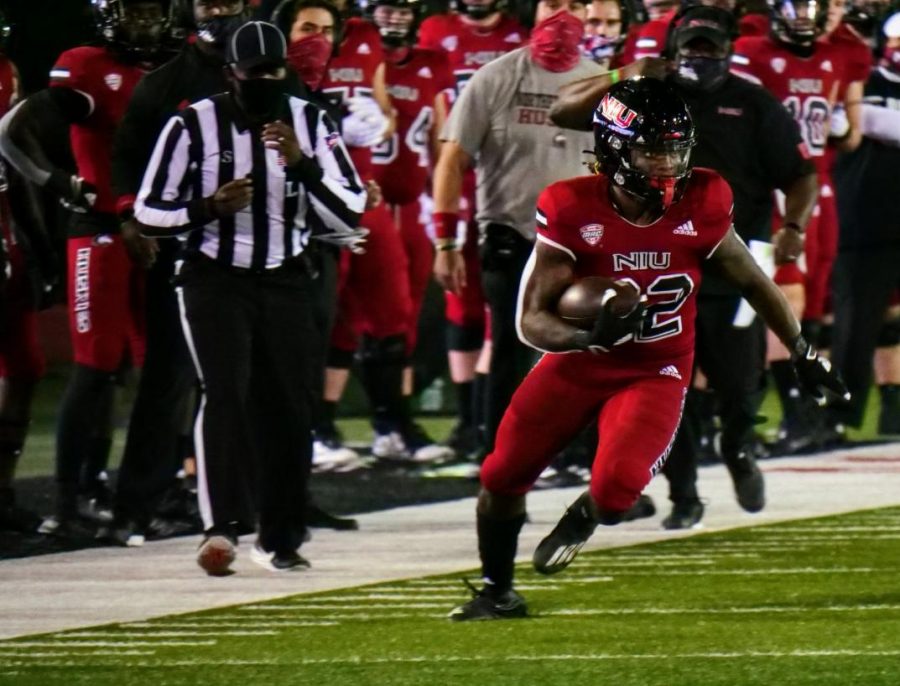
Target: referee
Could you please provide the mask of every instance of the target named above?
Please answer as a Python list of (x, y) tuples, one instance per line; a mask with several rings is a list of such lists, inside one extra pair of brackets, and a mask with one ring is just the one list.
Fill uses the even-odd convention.
[(206, 531), (197, 562), (211, 575), (228, 574), (236, 552), (237, 530), (255, 522), (260, 533), (250, 559), (271, 570), (295, 569), (309, 565), (297, 552), (303, 536), (306, 486), (312, 451), (311, 414), (315, 328), (312, 321), (311, 280), (299, 257), (309, 238), (308, 213), (333, 234), (351, 235), (364, 207), (365, 194), (333, 124), (315, 104), (285, 94), (285, 40), (274, 25), (250, 21), (231, 37), (226, 54), (230, 91), (195, 103), (169, 121), (158, 140), (135, 204), (135, 217), (155, 236), (183, 235), (186, 258), (176, 277), (185, 335), (203, 386), (203, 401), (195, 429), (200, 509)]

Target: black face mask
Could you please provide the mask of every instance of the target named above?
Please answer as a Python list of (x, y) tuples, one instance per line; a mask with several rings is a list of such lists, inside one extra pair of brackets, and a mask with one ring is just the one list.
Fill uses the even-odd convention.
[(728, 76), (730, 60), (726, 58), (696, 57), (678, 57), (676, 64), (676, 70), (674, 74), (674, 79), (677, 84), (685, 89), (703, 92), (712, 92), (721, 86)]
[(206, 21), (197, 22), (197, 35), (199, 40), (220, 50), (224, 50), (228, 40), (246, 20), (243, 14), (228, 16), (220, 16), (214, 17)]
[(285, 94), (285, 84), (283, 79), (256, 78), (258, 79), (235, 80), (235, 96), (241, 107), (253, 123), (261, 124), (275, 121), (280, 113)]

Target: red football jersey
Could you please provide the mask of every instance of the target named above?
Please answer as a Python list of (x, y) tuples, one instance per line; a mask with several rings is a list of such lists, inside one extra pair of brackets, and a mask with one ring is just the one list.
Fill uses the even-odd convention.
[(607, 196), (608, 180), (602, 175), (580, 177), (555, 183), (544, 190), (537, 202), (537, 239), (566, 252), (574, 258), (576, 277), (603, 276), (630, 281), (647, 297), (647, 317), (644, 327), (635, 339), (613, 348), (610, 354), (620, 364), (671, 361), (694, 352), (696, 297), (701, 279), (701, 266), (724, 238), (732, 223), (732, 193), (728, 183), (712, 170), (694, 169), (682, 199), (670, 208), (663, 217), (650, 226), (636, 226), (625, 220), (614, 210)]
[(630, 51), (629, 58), (624, 64), (645, 57), (659, 57), (665, 49), (669, 28), (677, 12), (674, 8), (658, 19), (646, 22), (638, 27), (635, 32), (632, 43), (626, 44)]
[(477, 27), (467, 24), (460, 15), (451, 13), (431, 16), (422, 21), (418, 34), (418, 43), (420, 47), (446, 52), (456, 81), (457, 93), (462, 89), (470, 77), (482, 66), (527, 42), (529, 32), (512, 17), (504, 14), (495, 26), (488, 28)]
[(808, 58), (798, 56), (768, 37), (750, 37), (737, 39), (732, 60), (732, 72), (764, 87), (783, 103), (798, 123), (802, 137), (810, 156), (821, 173), (825, 171), (824, 153), (827, 143), (832, 108), (835, 101), (842, 76), (839, 53), (828, 43), (817, 42), (814, 53)]
[(761, 36), (765, 36), (769, 34), (771, 24), (771, 20), (768, 14), (758, 13), (750, 13), (741, 17), (739, 21), (739, 33), (741, 37)]
[(857, 31), (849, 25), (842, 23), (824, 40), (841, 56), (838, 62), (841, 73), (841, 81), (837, 101), (841, 102), (845, 100), (846, 88), (851, 82), (866, 82), (873, 67), (873, 56), (871, 50)]
[(376, 177), (386, 201), (392, 204), (406, 204), (418, 198), (425, 188), (431, 161), (430, 132), (434, 122), (434, 101), (442, 92), (454, 89), (454, 80), (446, 55), (441, 52), (413, 47), (410, 57), (403, 63), (386, 62), (386, 77), (387, 89), (396, 113), (397, 126), (392, 138), (372, 150)]
[(70, 127), (70, 140), (79, 175), (97, 187), (98, 194), (94, 209), (102, 213), (115, 213), (116, 207), (111, 187), (111, 162), (113, 142), (116, 129), (124, 114), (134, 88), (145, 72), (140, 67), (119, 62), (110, 51), (103, 47), (83, 46), (66, 51), (60, 55), (50, 73), (50, 86), (55, 87), (67, 87), (83, 93), (91, 102), (90, 115), (84, 120)]
[[(341, 103), (346, 104), (348, 98), (355, 96), (372, 96), (374, 76), (378, 67), (384, 60), (384, 54), (379, 33), (377, 27), (359, 18), (351, 18), (345, 23), (344, 36), (337, 55), (330, 59), (321, 87), (323, 92), (330, 95), (339, 96)], [(362, 180), (369, 180), (373, 179), (372, 154), (370, 148), (358, 148), (348, 146), (348, 150)]]
[(4, 55), (0, 55), (0, 117), (6, 114), (12, 105), (13, 100), (16, 95), (16, 88), (15, 67), (11, 60)]

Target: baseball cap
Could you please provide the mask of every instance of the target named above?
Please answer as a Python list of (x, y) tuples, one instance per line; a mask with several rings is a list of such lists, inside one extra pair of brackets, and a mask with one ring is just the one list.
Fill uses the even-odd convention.
[(275, 26), (269, 23), (258, 21), (250, 21), (240, 26), (228, 42), (226, 58), (226, 62), (240, 69), (247, 69), (266, 64), (281, 66), (285, 65), (286, 45), (282, 32)]
[(716, 7), (706, 6), (695, 6), (685, 11), (674, 32), (673, 38), (675, 48), (678, 50), (696, 38), (703, 38), (710, 41), (719, 48), (728, 49), (732, 41), (735, 29), (733, 15), (725, 10)]

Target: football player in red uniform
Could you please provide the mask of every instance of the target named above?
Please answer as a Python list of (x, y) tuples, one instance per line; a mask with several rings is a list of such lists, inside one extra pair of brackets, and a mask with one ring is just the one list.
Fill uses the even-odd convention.
[[(16, 467), (26, 439), (35, 387), (44, 372), (45, 362), (37, 337), (37, 313), (45, 285), (55, 277), (56, 259), (31, 187), (0, 160), (0, 531), (33, 532), (39, 521), (37, 516), (16, 506), (13, 484)], [(11, 29), (0, 11), (0, 116), (4, 116), (17, 101), (20, 94), (18, 71), (14, 63), (5, 55), (4, 48)]]
[[(137, 82), (158, 61), (160, 41), (166, 24), (163, 0), (96, 0), (93, 5), (102, 44), (78, 47), (60, 54), (50, 74), (51, 87), (32, 96), (12, 113), (3, 147), (14, 149), (9, 161), (29, 179), (57, 194), (64, 205), (73, 211), (67, 244), (69, 317), (75, 365), (59, 410), (57, 432), (57, 514), (43, 522), (40, 532), (52, 534), (78, 533), (77, 514), (108, 522), (112, 516), (102, 478), (111, 445), (112, 403), (116, 374), (128, 360), (140, 367), (144, 352), (142, 299), (143, 271), (132, 261), (121, 238), (110, 177), (112, 147), (115, 131)], [(50, 162), (42, 141), (43, 126), (68, 127), (77, 173), (73, 175)], [(79, 505), (79, 481), (83, 497)]]
[[(483, 422), (485, 379), (489, 363), (489, 346), (483, 350), (486, 329), (486, 304), (481, 285), (477, 227), (473, 221), (475, 214), (475, 172), (469, 169), (464, 176), (460, 215), (462, 228), (452, 227), (463, 234), (462, 249), (468, 278), (460, 293), (445, 291), (445, 312), (448, 325), (447, 341), (450, 376), (457, 389), (458, 421), (446, 443), (462, 455), (477, 452), (481, 443), (478, 426)], [(427, 17), (418, 31), (418, 45), (447, 53), (456, 84), (456, 96), (476, 71), (489, 62), (524, 44), (528, 39), (528, 30), (511, 16), (501, 11), (501, 3), (497, 0), (454, 0), (455, 12)]]
[[(448, 96), (454, 89), (453, 76), (445, 53), (413, 46), (417, 24), (422, 9), (420, 0), (376, 0), (368, 7), (371, 20), (379, 30), (386, 59), (385, 79), (388, 93), (397, 118), (397, 128), (393, 135), (372, 151), (376, 181), (400, 231), (408, 262), (410, 291), (412, 304), (407, 330), (407, 358), (412, 355), (416, 342), (419, 315), (431, 273), (434, 251), (422, 220), (424, 211), (420, 198), (426, 191), (427, 181), (438, 150), (438, 136), (446, 118)], [(412, 390), (412, 369), (407, 367), (403, 392), (408, 395)]]
[[(472, 600), (450, 612), (453, 620), (493, 619), (525, 616), (525, 601), (511, 588), (518, 534), (525, 519), (525, 495), (554, 455), (593, 418), (598, 417), (599, 439), (589, 490), (579, 497), (535, 551), (533, 561), (538, 573), (553, 574), (569, 565), (598, 524), (616, 525), (665, 462), (679, 423), (693, 364), (695, 300), (704, 266), (731, 280), (793, 352), (798, 374), (810, 391), (819, 395), (825, 388), (845, 396), (843, 384), (801, 335), (800, 326), (780, 291), (762, 272), (732, 227), (732, 193), (727, 183), (712, 170), (689, 168), (695, 131), (686, 105), (671, 87), (651, 77), (615, 84), (598, 106), (593, 120), (598, 174), (559, 182), (548, 187), (538, 200), (537, 223), (538, 240), (520, 286), (518, 323), (521, 340), (546, 353), (516, 392), (499, 428), (495, 449), (483, 464), (477, 510), (477, 530), (485, 584)], [(591, 331), (577, 328), (557, 315), (557, 302), (572, 283), (591, 276), (606, 276), (636, 291), (631, 311), (614, 314), (619, 292), (610, 288)]]
[[(772, 0), (772, 29), (770, 35), (742, 38), (736, 41), (732, 61), (732, 72), (768, 89), (792, 114), (797, 122), (808, 153), (816, 166), (823, 196), (829, 194), (832, 185), (826, 153), (834, 109), (840, 95), (841, 82), (844, 77), (841, 52), (831, 43), (821, 40), (827, 20), (828, 0), (805, 3), (792, 0)], [(807, 322), (818, 322), (822, 316), (828, 280), (836, 251), (836, 231), (827, 231), (836, 224), (825, 222), (826, 229), (824, 237), (820, 227), (821, 203), (805, 231), (805, 273), (796, 262), (778, 266), (774, 280), (782, 287), (797, 316)], [(788, 451), (805, 447), (812, 441), (810, 409), (803, 400), (790, 367), (789, 352), (770, 332), (768, 353), (771, 369), (783, 408), (781, 437)], [(806, 324), (806, 330), (812, 338), (817, 325)], [(848, 138), (858, 140), (849, 125)]]

